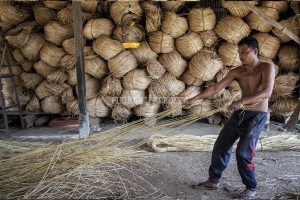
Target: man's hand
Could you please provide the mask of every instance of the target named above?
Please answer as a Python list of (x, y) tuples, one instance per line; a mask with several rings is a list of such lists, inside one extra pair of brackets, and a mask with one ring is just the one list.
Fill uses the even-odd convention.
[(235, 101), (228, 107), (235, 110), (240, 109), (243, 107), (243, 103), (242, 100), (237, 100), (239, 101)]
[(190, 108), (196, 101), (197, 100), (193, 98), (188, 100), (187, 100), (185, 104), (186, 109), (187, 108)]

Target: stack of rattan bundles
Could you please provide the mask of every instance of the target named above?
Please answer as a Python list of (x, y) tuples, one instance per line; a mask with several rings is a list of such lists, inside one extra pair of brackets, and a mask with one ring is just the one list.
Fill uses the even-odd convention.
[[(275, 34), (263, 20), (252, 12), (240, 2), (229, 2), (222, 1), (222, 5), (229, 11), (230, 15), (223, 17), (218, 21), (213, 8), (199, 8), (185, 2), (139, 2), (119, 1), (110, 3), (108, 13), (98, 13), (98, 3), (85, 1), (82, 5), (83, 15), (83, 50), (87, 91), (88, 109), (91, 116), (98, 117), (110, 116), (117, 120), (125, 121), (133, 114), (143, 117), (152, 117), (163, 108), (163, 110), (174, 109), (172, 116), (177, 116), (183, 114), (181, 108), (184, 102), (198, 94), (206, 87), (210, 86), (221, 80), (232, 69), (241, 65), (238, 53), (238, 42), (253, 32), (260, 45), (260, 60), (266, 62), (278, 64), (284, 75), (288, 74), (291, 80), (293, 76), (289, 72), (296, 70), (299, 51), (290, 43), (280, 47), (280, 43), (286, 41)], [(23, 86), (20, 92), (25, 90), (31, 93), (32, 104), (38, 103), (43, 111), (58, 113), (78, 114), (77, 80), (75, 66), (75, 48), (73, 34), (71, 5), (67, 2), (36, 2), (31, 5), (34, 15), (34, 21), (28, 21), (7, 32), (8, 40), (13, 48), (14, 59), (23, 67), (22, 80)], [(240, 88), (236, 81), (210, 99), (202, 102), (190, 109), (190, 113), (201, 114), (214, 108), (224, 106), (233, 97), (240, 98)], [(284, 4), (272, 3), (261, 3), (258, 7), (275, 20), (279, 20), (277, 15), (284, 10)], [(140, 43), (139, 48), (129, 49), (124, 49), (121, 43)], [(184, 14), (186, 6), (190, 10), (188, 15)], [(282, 82), (278, 76), (277, 85)], [(53, 104), (53, 112), (48, 104)], [(28, 110), (34, 110), (31, 105)], [(137, 20), (137, 24), (131, 23)], [(140, 26), (145, 23), (145, 27)]]

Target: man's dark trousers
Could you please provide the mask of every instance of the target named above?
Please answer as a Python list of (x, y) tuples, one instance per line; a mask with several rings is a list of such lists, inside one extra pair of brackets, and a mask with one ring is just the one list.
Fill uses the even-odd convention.
[(255, 177), (255, 169), (252, 160), (254, 158), (256, 145), (260, 134), (263, 130), (267, 119), (267, 113), (265, 112), (254, 111), (236, 110), (232, 115), (228, 121), (226, 122), (217, 139), (214, 145), (212, 154), (211, 165), (209, 169), (209, 177), (212, 182), (218, 183), (220, 178), (223, 171), (227, 166), (231, 155), (234, 142), (239, 138), (239, 140), (236, 151), (236, 156), (239, 173), (246, 188), (255, 191), (257, 183)]

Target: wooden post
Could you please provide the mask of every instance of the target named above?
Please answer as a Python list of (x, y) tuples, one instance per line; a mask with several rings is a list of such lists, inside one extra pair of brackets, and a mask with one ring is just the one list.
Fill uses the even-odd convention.
[(274, 20), (269, 16), (259, 9), (250, 3), (251, 2), (244, 1), (243, 3), (253, 12), (260, 16), (268, 23), (276, 28), (280, 30), (289, 37), (293, 40), (298, 44), (300, 44), (300, 40), (298, 36), (291, 31), (285, 27), (281, 25), (281, 24)]
[(74, 30), (75, 48), (75, 57), (76, 61), (75, 65), (76, 69), (77, 81), (78, 99), (79, 105), (79, 137), (80, 139), (88, 137), (90, 132), (89, 121), (89, 117), (86, 104), (86, 92), (85, 77), (85, 73), (83, 59), (83, 53), (82, 48), (83, 50), (82, 33), (82, 16), (81, 5), (80, 1), (72, 1), (73, 21)]

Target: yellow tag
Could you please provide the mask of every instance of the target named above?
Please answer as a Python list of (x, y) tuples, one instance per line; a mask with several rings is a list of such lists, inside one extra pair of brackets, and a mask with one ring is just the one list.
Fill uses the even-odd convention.
[(134, 42), (130, 43), (123, 43), (122, 42), (123, 48), (127, 49), (125, 48), (138, 48), (140, 45), (140, 43), (137, 43)]
[(132, 21), (130, 25), (130, 26), (134, 26), (135, 25), (135, 21)]

